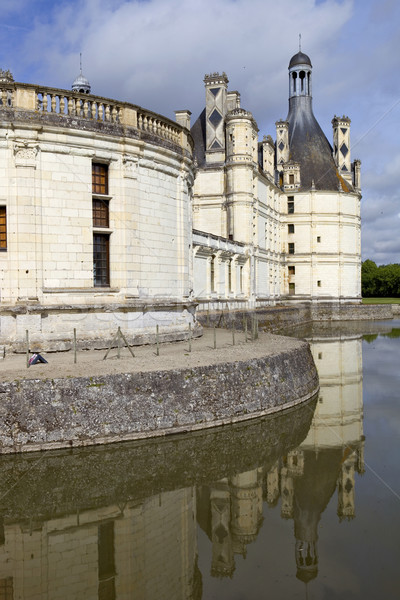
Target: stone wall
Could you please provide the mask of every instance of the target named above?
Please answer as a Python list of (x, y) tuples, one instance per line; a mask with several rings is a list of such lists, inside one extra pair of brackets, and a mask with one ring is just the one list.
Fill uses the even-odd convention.
[[(0, 145), (0, 160), (3, 169), (0, 184), (0, 203), (7, 224), (0, 255), (0, 344), (19, 352), (28, 332), (32, 350), (62, 350), (70, 348), (74, 329), (81, 346), (98, 340), (106, 347), (119, 325), (140, 343), (154, 337), (157, 324), (162, 332), (162, 339), (181, 339), (189, 325), (195, 327), (192, 289), (191, 244), (191, 188), (194, 176), (191, 155), (192, 142), (188, 131), (166, 119), (133, 106), (110, 104), (99, 99), (75, 98), (79, 111), (73, 115), (57, 108), (73, 99), (70, 92), (41, 90), (38, 99), (36, 88), (23, 87), (27, 95), (21, 107), (19, 89), (14, 90), (13, 107), (0, 107), (0, 137), (8, 142)], [(112, 109), (118, 117), (101, 120), (93, 117), (92, 110), (96, 101), (100, 111)], [(101, 168), (102, 184), (93, 183)]]
[(255, 311), (231, 311), (222, 305), (220, 310), (201, 311), (196, 313), (197, 321), (205, 326), (232, 327), (234, 323), (237, 329), (243, 329), (246, 319), (249, 333), (252, 327), (252, 321), (256, 315), (259, 328), (271, 332), (280, 330), (290, 326), (295, 326), (316, 321), (347, 321), (370, 320), (384, 320), (393, 319), (394, 312), (393, 305), (373, 305), (329, 303), (313, 304), (300, 304), (293, 306), (280, 306), (259, 308)]
[(105, 443), (199, 429), (248, 419), (292, 406), (311, 397), (318, 389), (318, 376), (308, 343), (298, 341), (294, 348), (281, 353), (263, 358), (186, 369), (115, 375), (105, 377), (18, 381), (0, 384), (0, 453), (18, 452)]
[(391, 305), (392, 311), (394, 316), (398, 317), (400, 314), (400, 304), (393, 304)]

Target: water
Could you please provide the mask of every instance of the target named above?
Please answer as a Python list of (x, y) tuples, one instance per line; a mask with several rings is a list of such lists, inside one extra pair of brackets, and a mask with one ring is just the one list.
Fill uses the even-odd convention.
[(149, 600), (212, 599), (247, 600), (265, 598), (354, 599), (399, 598), (400, 451), (400, 320), (381, 323), (324, 325), (295, 333), (310, 340), (321, 383), (319, 398), (285, 414), (231, 427), (163, 440), (0, 458), (0, 600), (82, 599), (121, 600), (135, 598)]

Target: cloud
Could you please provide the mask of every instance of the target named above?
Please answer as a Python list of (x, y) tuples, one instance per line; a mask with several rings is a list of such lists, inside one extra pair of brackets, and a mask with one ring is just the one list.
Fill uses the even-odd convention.
[[(24, 45), (24, 54), (29, 57), (29, 74), (66, 88), (76, 75), (79, 52), (83, 51), (85, 71), (93, 86), (95, 92), (145, 105), (154, 110), (170, 114), (177, 108), (188, 107), (199, 114), (203, 97), (202, 77), (208, 71), (225, 70), (230, 78), (234, 89), (240, 88), (247, 108), (257, 113), (260, 119), (271, 104), (278, 109), (281, 104), (279, 115), (273, 114), (273, 121), (286, 112), (287, 84), (287, 65), (291, 55), (297, 51), (298, 33), (302, 31), (305, 51), (312, 53), (324, 47), (324, 53), (334, 46), (335, 36), (350, 17), (352, 2), (331, 0), (318, 5), (312, 0), (282, 0), (278, 11), (272, 0), (156, 0), (127, 2), (88, 0), (84, 2), (55, 5), (53, 9), (43, 20), (39, 14)], [(279, 83), (280, 94), (275, 93)]]

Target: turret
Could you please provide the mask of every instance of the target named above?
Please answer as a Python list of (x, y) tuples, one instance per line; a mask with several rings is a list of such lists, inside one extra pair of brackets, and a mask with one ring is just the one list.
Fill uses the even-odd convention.
[(257, 138), (258, 128), (251, 113), (241, 108), (236, 108), (227, 114), (225, 121), (226, 125), (226, 183), (225, 188), (227, 216), (227, 229), (228, 237), (244, 243), (253, 243), (253, 232), (248, 228), (248, 224), (252, 218), (254, 191), (254, 170), (258, 162), (258, 143)]
[(204, 77), (206, 96), (206, 163), (219, 163), (225, 161), (225, 140), (224, 121), (227, 110), (227, 91), (228, 79), (225, 73), (212, 73)]
[(269, 134), (268, 136), (264, 136), (263, 140), (261, 144), (259, 144), (261, 153), (261, 162), (262, 168), (269, 178), (273, 180), (274, 176), (274, 163), (275, 145), (272, 138)]
[(276, 122), (276, 162), (278, 171), (283, 171), (283, 164), (289, 160), (289, 123), (286, 121), (280, 120)]
[(351, 184), (352, 182), (350, 143), (350, 125), (351, 121), (347, 116), (339, 117), (335, 116), (332, 121), (333, 133), (333, 156), (340, 175)]

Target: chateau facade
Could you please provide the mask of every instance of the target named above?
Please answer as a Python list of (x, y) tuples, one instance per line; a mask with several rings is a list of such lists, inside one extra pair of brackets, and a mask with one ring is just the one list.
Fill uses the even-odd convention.
[[(222, 302), (235, 307), (242, 305), (251, 308), (283, 302), (361, 302), (360, 274), (361, 260), (360, 227), (360, 160), (350, 160), (350, 118), (333, 117), (333, 149), (316, 121), (312, 107), (312, 65), (309, 57), (299, 51), (291, 60), (289, 66), (289, 110), (286, 120), (276, 121), (276, 142), (268, 135), (259, 143), (257, 125), (251, 113), (240, 107), (240, 94), (227, 89), (228, 80), (225, 73), (205, 76), (206, 107), (192, 128), (197, 172), (194, 187), (193, 209), (195, 272), (194, 286), (196, 299), (210, 307)], [(199, 231), (211, 233), (211, 238), (202, 238)]]
[(82, 75), (71, 91), (15, 83), (9, 73), (4, 73), (1, 83), (0, 162), (2, 176), (0, 186), (1, 245), (0, 260), (0, 343), (21, 351), (27, 330), (32, 349), (67, 349), (71, 347), (74, 328), (81, 347), (90, 347), (102, 340), (103, 347), (113, 338), (119, 326), (131, 342), (141, 343), (155, 337), (156, 325), (161, 340), (183, 338), (191, 325), (195, 331), (194, 302), (190, 297), (191, 281), (191, 227), (190, 191), (193, 181), (191, 136), (185, 128), (165, 118), (135, 106), (89, 95), (89, 84)]
[(350, 120), (346, 117), (333, 119), (333, 149), (312, 114), (312, 65), (308, 56), (299, 51), (289, 64), (289, 111), (287, 119), (276, 122), (276, 142), (269, 135), (258, 142), (258, 127), (251, 113), (240, 107), (240, 93), (228, 91), (227, 75), (215, 73), (205, 77), (206, 107), (190, 130), (190, 111), (176, 111), (176, 122), (134, 105), (91, 95), (89, 81), (80, 73), (70, 91), (16, 83), (8, 71), (0, 73), (0, 325), (0, 344), (20, 351), (25, 348), (27, 331), (33, 349), (70, 349), (75, 331), (81, 348), (108, 344), (120, 326), (130, 344), (154, 341), (157, 329), (160, 340), (180, 339), (201, 333), (194, 311), (209, 308), (249, 309), (289, 302), (361, 302), (360, 268), (360, 161), (350, 162)]

